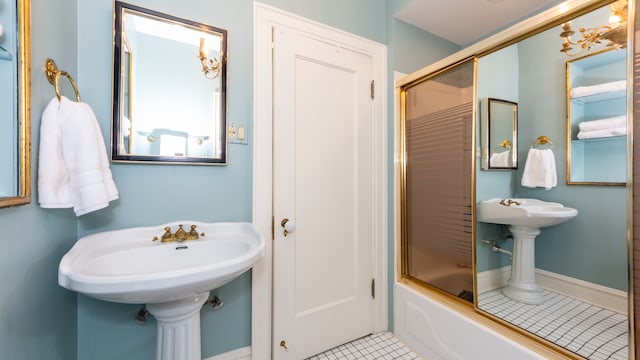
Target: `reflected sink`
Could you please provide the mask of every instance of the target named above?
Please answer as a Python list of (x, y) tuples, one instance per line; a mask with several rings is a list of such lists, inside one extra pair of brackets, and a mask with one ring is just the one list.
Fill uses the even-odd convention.
[[(64, 287), (98, 299), (116, 302), (140, 304), (161, 303), (181, 299), (214, 289), (232, 280), (253, 266), (264, 254), (264, 239), (251, 223), (206, 223), (190, 221), (180, 221), (151, 227), (140, 227), (99, 233), (82, 237), (62, 259), (59, 268), (59, 284)], [(156, 235), (160, 239), (164, 233), (163, 228), (169, 226), (174, 232), (180, 223), (188, 227), (196, 224), (198, 233), (205, 233), (199, 239), (180, 242), (171, 242), (151, 241)]]
[(572, 208), (566, 207), (559, 203), (542, 201), (535, 199), (525, 198), (503, 199), (496, 198), (480, 202), (477, 206), (477, 215), (478, 221), (490, 223), (520, 226), (526, 226), (534, 228), (540, 228), (560, 224), (569, 221), (577, 215), (577, 210)]

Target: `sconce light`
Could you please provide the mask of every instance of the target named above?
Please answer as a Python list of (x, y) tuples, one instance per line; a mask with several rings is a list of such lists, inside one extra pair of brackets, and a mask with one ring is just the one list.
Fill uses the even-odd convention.
[[(600, 44), (606, 40), (606, 46), (621, 49), (626, 47), (627, 35), (627, 24), (628, 4), (628, 0), (619, 0), (610, 4), (611, 14), (609, 18), (609, 24), (591, 28), (579, 28), (582, 38), (574, 41), (570, 37), (575, 33), (572, 28), (571, 22), (562, 23), (562, 31), (560, 35), (563, 39), (561, 52), (563, 52), (568, 56), (574, 56), (589, 50), (594, 44)], [(571, 54), (574, 46), (579, 46), (579, 50)]]
[(220, 64), (219, 60), (215, 58), (209, 59), (206, 52), (205, 47), (205, 38), (201, 36), (200, 41), (199, 56), (202, 66), (202, 70), (206, 79), (214, 79), (219, 76), (220, 68)]

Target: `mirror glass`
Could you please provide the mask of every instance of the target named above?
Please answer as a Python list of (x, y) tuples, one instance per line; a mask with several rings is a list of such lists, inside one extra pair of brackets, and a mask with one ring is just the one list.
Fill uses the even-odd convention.
[[(627, 193), (622, 186), (571, 186), (561, 180), (549, 190), (544, 187), (530, 188), (521, 185), (524, 165), (516, 171), (506, 172), (476, 171), (476, 204), (491, 199), (513, 199), (517, 203), (505, 203), (504, 212), (517, 208), (521, 202), (532, 198), (559, 203), (577, 210), (577, 216), (566, 223), (535, 227), (539, 232), (526, 242), (514, 243), (514, 236), (527, 226), (519, 224), (504, 225), (476, 222), (475, 282), (476, 307), (478, 311), (543, 343), (566, 350), (567, 358), (610, 359), (628, 359), (632, 351), (629, 342), (628, 300)], [(479, 97), (498, 97), (518, 103), (518, 134), (520, 164), (527, 164), (529, 150), (543, 136), (551, 141), (543, 148), (552, 150), (558, 181), (567, 173), (576, 182), (593, 182), (624, 181), (624, 177), (613, 177), (612, 162), (621, 160), (624, 173), (627, 153), (624, 139), (592, 139), (576, 143), (579, 122), (626, 115), (626, 92), (612, 99), (602, 99), (576, 108), (572, 98), (568, 96), (567, 83), (570, 89), (628, 79), (626, 69), (627, 49), (603, 52), (608, 41), (604, 40), (587, 51), (580, 52), (580, 45), (574, 46), (578, 54), (563, 52), (562, 23), (479, 58), (477, 90)], [(501, 289), (510, 284), (522, 285), (510, 279), (521, 279), (524, 274), (514, 274), (516, 258), (521, 262), (524, 253), (535, 266), (534, 272), (525, 274), (543, 295), (543, 303), (530, 303), (507, 296)], [(579, 28), (592, 28), (608, 24), (612, 9), (605, 1), (602, 6), (570, 20), (574, 30), (573, 41), (582, 38)], [(596, 169), (581, 171), (576, 157), (577, 152)], [(581, 172), (593, 174), (584, 178), (573, 177)], [(598, 148), (586, 150), (593, 141)], [(610, 142), (622, 141), (619, 149)], [(583, 142), (590, 143), (578, 151)], [(571, 156), (570, 164), (563, 161)]]
[(0, 0), (0, 24), (2, 25), (0, 33), (0, 76), (3, 80), (0, 84), (0, 127), (9, 130), (0, 134), (0, 207), (30, 203), (30, 120), (29, 107), (30, 95), (30, 49), (29, 0)]
[(225, 164), (227, 151), (226, 136), (226, 59), (227, 34), (225, 30), (116, 1), (114, 52), (114, 99), (111, 158), (115, 161), (132, 161), (174, 163)]
[(483, 169), (517, 169), (517, 163), (517, 103), (505, 100), (490, 98), (485, 98), (481, 106), (483, 113), (482, 131), (483, 137)]
[(624, 185), (626, 180), (626, 121), (626, 51), (622, 49), (608, 50), (596, 52), (566, 62), (567, 79), (567, 183), (587, 185)]

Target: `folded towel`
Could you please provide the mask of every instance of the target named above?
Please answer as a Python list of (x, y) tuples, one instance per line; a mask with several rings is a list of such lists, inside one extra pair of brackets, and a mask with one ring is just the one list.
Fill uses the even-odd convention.
[(627, 117), (624, 115), (619, 116), (597, 120), (587, 121), (579, 123), (578, 127), (580, 131), (590, 131), (607, 129), (620, 128), (626, 127)]
[(495, 152), (491, 155), (489, 163), (491, 167), (502, 167), (506, 168), (511, 167), (512, 160), (511, 151), (504, 151), (499, 153)]
[(578, 132), (577, 137), (579, 139), (585, 139), (600, 138), (626, 135), (626, 127), (619, 127), (621, 128), (605, 129), (589, 131), (582, 131)]
[(597, 85), (590, 86), (586, 86), (578, 87), (571, 89), (570, 94), (570, 98), (576, 98), (588, 96), (597, 94), (622, 90), (626, 89), (626, 80), (620, 80)]
[(44, 208), (62, 208), (73, 207), (75, 214), (79, 216), (108, 206), (109, 202), (118, 198), (118, 192), (112, 177), (102, 134), (94, 114), (90, 107), (84, 103), (74, 102), (62, 96), (59, 102), (55, 97), (46, 107), (42, 117), (41, 127), (38, 184), (40, 205)]
[(528, 154), (521, 181), (522, 186), (534, 188), (535, 187), (543, 187), (548, 190), (557, 185), (557, 178), (555, 160), (554, 154), (551, 149), (542, 149), (530, 148)]

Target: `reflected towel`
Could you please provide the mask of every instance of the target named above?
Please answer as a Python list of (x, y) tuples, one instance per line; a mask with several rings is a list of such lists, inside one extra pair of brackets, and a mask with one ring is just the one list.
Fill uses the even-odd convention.
[(73, 207), (75, 214), (79, 216), (108, 206), (109, 202), (118, 198), (118, 192), (110, 170), (104, 140), (94, 113), (86, 103), (74, 102), (63, 96), (60, 101), (53, 98), (43, 112), (41, 125), (38, 180), (38, 198), (42, 208), (64, 208)]
[(570, 94), (570, 98), (576, 98), (588, 96), (597, 94), (622, 90), (626, 89), (626, 80), (620, 80), (597, 85), (590, 86), (586, 86), (578, 87), (571, 89)]
[(527, 157), (521, 181), (522, 186), (534, 188), (535, 187), (543, 187), (548, 190), (557, 185), (557, 178), (555, 160), (554, 154), (551, 149), (542, 149), (530, 148)]
[(589, 121), (582, 122), (578, 125), (580, 132), (587, 131), (591, 131), (607, 129), (621, 128), (625, 128), (627, 120), (625, 115), (618, 116), (604, 119)]
[(489, 163), (490, 167), (503, 167), (505, 168), (512, 167), (511, 163), (512, 161), (511, 160), (512, 156), (511, 155), (511, 151), (503, 151), (505, 152), (497, 153), (495, 152), (491, 155)]
[(617, 136), (622, 136), (626, 135), (626, 127), (620, 127), (622, 128), (605, 129), (589, 131), (580, 131), (577, 135), (577, 139), (584, 139), (601, 138)]

